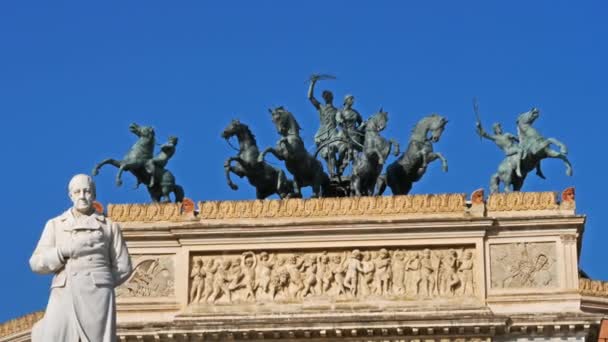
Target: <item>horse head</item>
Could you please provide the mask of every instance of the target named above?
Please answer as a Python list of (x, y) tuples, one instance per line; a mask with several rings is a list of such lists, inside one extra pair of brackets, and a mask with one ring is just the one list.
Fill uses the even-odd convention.
[(531, 110), (520, 114), (516, 122), (518, 127), (523, 126), (529, 126), (533, 124), (536, 119), (540, 116), (540, 110), (536, 108), (532, 108)]
[(299, 135), (300, 127), (292, 113), (287, 110), (284, 107), (280, 106), (273, 109), (269, 109), (272, 119), (273, 123), (274, 123), (278, 133), (283, 136), (292, 135)]
[(141, 126), (136, 123), (132, 123), (129, 127), (129, 130), (136, 135), (141, 138), (145, 138), (152, 139), (155, 137), (155, 133), (154, 128), (153, 128), (149, 126)]
[(414, 141), (424, 142), (429, 141), (433, 143), (438, 142), (443, 132), (448, 121), (447, 119), (437, 114), (431, 114), (418, 122), (413, 131), (410, 140), (416, 140)]
[(365, 127), (366, 130), (372, 130), (378, 132), (379, 132), (385, 129), (388, 122), (388, 112), (383, 111), (382, 107), (380, 110), (374, 114), (369, 118)]
[(237, 134), (242, 128), (243, 124), (238, 120), (237, 119), (233, 119), (223, 131), (221, 135), (222, 139), (228, 139), (233, 136)]

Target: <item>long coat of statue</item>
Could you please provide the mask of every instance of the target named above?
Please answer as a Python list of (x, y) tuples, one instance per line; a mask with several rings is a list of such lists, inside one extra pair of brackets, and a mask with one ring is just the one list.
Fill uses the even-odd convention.
[[(32, 328), (32, 342), (60, 341), (65, 342), (116, 342), (116, 325), (114, 288), (124, 282), (131, 275), (132, 267), (129, 255), (119, 227), (101, 214), (83, 215), (76, 218), (71, 209), (61, 215), (48, 221), (36, 248), (30, 260), (30, 266), (34, 272), (42, 274), (55, 273), (51, 286), (51, 291), (44, 318)], [(59, 245), (70, 244), (74, 252), (70, 258), (64, 259), (59, 251)]]

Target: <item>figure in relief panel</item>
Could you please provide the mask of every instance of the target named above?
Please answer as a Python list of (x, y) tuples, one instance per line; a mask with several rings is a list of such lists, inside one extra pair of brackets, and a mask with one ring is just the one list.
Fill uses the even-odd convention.
[(358, 249), (354, 249), (348, 259), (346, 265), (346, 272), (343, 283), (345, 287), (349, 289), (350, 297), (356, 297), (358, 288), (358, 281), (359, 273), (363, 273), (363, 269), (361, 261), (362, 257), (361, 253)]
[(436, 275), (437, 275), (435, 267), (433, 266), (433, 262), (430, 249), (426, 249), (421, 253), (420, 264), (420, 279), (418, 280), (417, 293), (419, 296), (421, 291), (420, 292), (421, 287), (424, 291), (424, 296), (428, 297), (432, 296), (435, 292), (436, 286)]
[(372, 294), (372, 287), (374, 279), (375, 268), (376, 268), (374, 261), (372, 259), (372, 251), (368, 251), (363, 253), (363, 258), (362, 263), (363, 271), (361, 277), (360, 285), (361, 290), (360, 293), (360, 297), (366, 297)]
[(393, 294), (398, 295), (405, 295), (405, 273), (406, 265), (405, 252), (402, 250), (395, 250), (392, 255), (391, 267), (392, 277), (392, 288)]
[(305, 261), (302, 266), (305, 275), (304, 282), (304, 287), (301, 293), (302, 298), (308, 295), (314, 295), (315, 286), (317, 282), (317, 259), (315, 255), (311, 254), (305, 257)]
[(245, 300), (251, 299), (254, 300), (256, 299), (255, 290), (256, 292), (256, 265), (257, 261), (254, 252), (246, 252), (242, 254), (242, 262), (245, 267), (243, 274), (242, 283), (245, 290)]
[(213, 290), (207, 301), (214, 303), (223, 295), (225, 295), (228, 297), (228, 301), (231, 302), (232, 300), (231, 296), (231, 292), (229, 288), (229, 284), (231, 283), (230, 270), (232, 266), (232, 263), (230, 259), (227, 259), (220, 262), (216, 269), (214, 269), (215, 273), (214, 275)]
[(420, 253), (414, 251), (410, 252), (410, 256), (406, 265), (406, 294), (411, 296), (415, 296), (419, 295), (420, 291), (420, 282), (421, 278), (420, 269), (421, 268)]
[(461, 282), (462, 294), (464, 295), (473, 294), (474, 290), (473, 285), (473, 272), (474, 262), (472, 258), (474, 254), (469, 250), (464, 251), (463, 255), (459, 263), (460, 264), (458, 272), (459, 272), (459, 277)]
[(328, 292), (331, 286), (333, 279), (333, 273), (331, 269), (330, 258), (327, 254), (327, 252), (323, 252), (322, 254), (318, 256), (317, 263), (318, 266), (317, 271), (317, 283), (318, 293), (322, 295)]
[(385, 248), (382, 248), (379, 252), (378, 256), (374, 259), (375, 267), (375, 293), (382, 296), (383, 295), (389, 294), (390, 282), (392, 277), (391, 260), (391, 256)]
[(458, 266), (457, 263), (458, 263), (457, 252), (454, 250), (450, 250), (440, 259), (439, 266), (439, 281), (438, 290), (439, 294), (444, 295), (455, 295), (455, 290), (460, 282), (456, 272)]
[(336, 290), (336, 295), (346, 294), (345, 281), (345, 272), (346, 252), (342, 255), (337, 254), (332, 257), (332, 270), (334, 283)]
[(194, 263), (192, 269), (190, 276), (192, 280), (191, 287), (190, 298), (190, 302), (199, 302), (202, 294), (203, 294), (204, 283), (203, 268), (203, 259), (197, 258)]
[(273, 258), (274, 255), (270, 255), (266, 252), (261, 252), (259, 256), (259, 260), (257, 261), (256, 276), (256, 284), (255, 288), (265, 293), (269, 293), (269, 288), (271, 281), (271, 275), (273, 267), (274, 267)]

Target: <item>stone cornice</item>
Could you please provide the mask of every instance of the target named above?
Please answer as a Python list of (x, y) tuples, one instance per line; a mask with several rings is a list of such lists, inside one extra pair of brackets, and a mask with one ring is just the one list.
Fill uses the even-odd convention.
[(197, 204), (188, 199), (183, 203), (143, 204), (108, 204), (108, 216), (118, 222), (136, 222), (140, 223), (153, 222), (198, 222), (212, 224), (219, 221), (224, 222), (250, 220), (256, 224), (269, 220), (292, 219), (313, 220), (358, 218), (356, 219), (409, 217), (413, 218), (436, 217), (502, 217), (511, 215), (516, 216), (574, 216), (574, 188), (564, 190), (560, 203), (555, 192), (521, 192), (492, 194), (485, 202), (482, 189), (475, 191), (471, 196), (471, 200), (467, 201), (465, 194), (433, 194), (398, 196), (356, 197), (308, 199), (264, 200), (229, 201), (204, 201)]
[(41, 319), (44, 315), (44, 311), (37, 311), (9, 321), (0, 324), (0, 338), (11, 335), (31, 329), (33, 325)]

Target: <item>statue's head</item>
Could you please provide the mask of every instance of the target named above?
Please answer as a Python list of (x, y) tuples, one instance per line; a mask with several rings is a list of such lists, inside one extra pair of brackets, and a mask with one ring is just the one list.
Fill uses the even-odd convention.
[(470, 260), (472, 258), (473, 254), (470, 250), (467, 250), (464, 254), (465, 261), (466, 260)]
[(428, 249), (424, 249), (423, 252), (423, 257), (427, 259), (430, 259), (431, 255), (431, 251)]
[(93, 205), (96, 195), (96, 191), (95, 184), (91, 176), (83, 174), (78, 174), (71, 179), (68, 185), (68, 190), (69, 196), (73, 203), (73, 208), (79, 212), (85, 214), (90, 214), (94, 210)]
[(269, 260), (269, 256), (267, 252), (261, 252), (260, 255), (260, 260), (264, 261), (268, 261)]
[(356, 250), (353, 250), (351, 254), (353, 258), (360, 260), (362, 259), (362, 255), (361, 253), (358, 249), (354, 249)]
[(494, 134), (499, 135), (503, 133), (502, 127), (500, 123), (496, 122), (498, 123), (494, 123), (492, 127), (493, 129)]
[(244, 265), (249, 268), (253, 266), (253, 260), (252, 256), (249, 256), (244, 259)]
[(353, 106), (355, 98), (354, 97), (354, 96), (349, 94), (345, 96), (344, 101), (343, 103), (345, 107), (349, 108)]
[(334, 97), (332, 92), (328, 90), (323, 90), (322, 95), (322, 97), (327, 104), (331, 104), (333, 101)]

